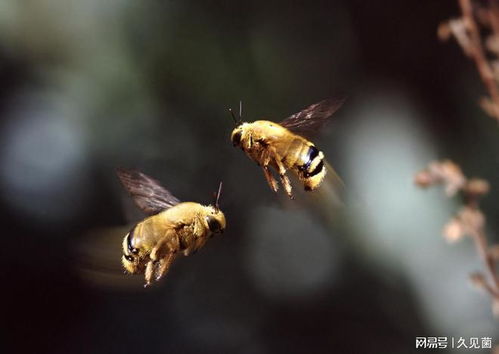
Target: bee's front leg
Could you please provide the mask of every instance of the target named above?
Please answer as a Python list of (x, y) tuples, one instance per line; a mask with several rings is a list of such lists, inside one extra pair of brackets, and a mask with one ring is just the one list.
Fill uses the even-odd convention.
[(205, 238), (206, 227), (204, 225), (204, 217), (197, 218), (194, 222), (191, 227), (192, 231), (191, 235), (186, 239), (184, 239), (185, 243), (187, 247), (183, 251), (184, 256), (188, 256), (196, 253), (200, 246), (200, 241), (203, 241)]

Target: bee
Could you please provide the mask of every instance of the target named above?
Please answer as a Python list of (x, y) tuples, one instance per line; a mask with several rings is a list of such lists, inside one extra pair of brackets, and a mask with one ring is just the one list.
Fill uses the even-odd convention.
[(276, 193), (278, 189), (278, 184), (269, 168), (272, 167), (278, 172), (282, 186), (289, 197), (293, 200), (292, 188), (286, 171), (291, 170), (303, 185), (306, 191), (311, 191), (319, 187), (326, 174), (326, 166), (324, 160), (324, 154), (310, 141), (302, 135), (310, 135), (320, 130), (332, 114), (340, 108), (344, 101), (343, 96), (324, 100), (310, 106), (278, 123), (265, 120), (259, 120), (252, 122), (242, 122), (241, 106), (238, 122), (230, 108), (229, 110), (236, 124), (236, 128), (231, 132), (231, 139), (233, 146), (241, 148), (249, 158), (262, 167), (264, 175), (270, 187)]
[(118, 168), (116, 172), (122, 184), (132, 197), (137, 206), (143, 211), (150, 216), (135, 225), (123, 239), (122, 247), (123, 251), (122, 264), (128, 273), (145, 273), (146, 286), (161, 279), (168, 271), (172, 263), (179, 253), (188, 256), (203, 247), (207, 240), (217, 233), (223, 233), (226, 227), (226, 219), (218, 204), (222, 186), (221, 182), (213, 205), (206, 206), (195, 202), (181, 202), (167, 190), (156, 180), (137, 170)]

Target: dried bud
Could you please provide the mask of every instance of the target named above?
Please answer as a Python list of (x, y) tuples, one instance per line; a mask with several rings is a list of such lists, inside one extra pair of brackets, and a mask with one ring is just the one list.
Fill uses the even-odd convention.
[(445, 191), (448, 196), (452, 196), (465, 186), (466, 180), (459, 166), (449, 160), (445, 160), (443, 161), (437, 161), (431, 162), (425, 170), (421, 171), (415, 175), (414, 183), (422, 187), (426, 187), (433, 184), (442, 183), (445, 185)]
[(449, 160), (445, 160), (441, 162), (434, 162), (429, 165), (429, 171), (445, 182), (445, 191), (448, 196), (452, 196), (465, 185), (466, 179), (458, 165)]
[(427, 187), (434, 183), (434, 180), (431, 175), (427, 170), (424, 170), (417, 173), (414, 178), (414, 183), (420, 187), (426, 188)]
[(477, 178), (473, 178), (469, 180), (465, 187), (465, 192), (473, 196), (480, 196), (488, 193), (490, 189), (489, 183), (486, 181), (482, 179)]
[(447, 41), (450, 37), (452, 33), (449, 25), (448, 22), (444, 22), (439, 25), (437, 29), (437, 35), (439, 39), (443, 41)]
[(486, 282), (485, 278), (483, 274), (478, 272), (476, 272), (471, 274), (470, 275), (470, 280), (472, 285), (477, 288), (482, 290), (486, 288)]
[(448, 22), (449, 29), (456, 39), (458, 43), (462, 48), (466, 55), (471, 56), (474, 48), (471, 40), (467, 31), (466, 25), (464, 20), (462, 18), (458, 19), (455, 19)]
[(443, 235), (447, 242), (452, 243), (453, 243), (459, 240), (463, 237), (464, 233), (464, 229), (461, 223), (457, 218), (453, 218), (445, 225), (443, 231)]

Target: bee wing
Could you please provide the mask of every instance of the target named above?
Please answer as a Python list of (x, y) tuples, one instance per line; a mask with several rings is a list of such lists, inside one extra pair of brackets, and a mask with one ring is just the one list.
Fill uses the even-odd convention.
[(150, 215), (154, 215), (179, 203), (180, 203), (180, 200), (174, 196), (159, 183), (158, 181), (135, 169), (116, 168), (116, 172), (122, 184), (132, 197), (137, 206), (146, 213)]
[(123, 252), (121, 247), (123, 238), (129, 231), (131, 224), (124, 226), (85, 230), (85, 233), (72, 242), (69, 249), (73, 260), (71, 264), (83, 280), (91, 285), (106, 288), (116, 288), (122, 290), (130, 289), (131, 290), (139, 289), (143, 283), (143, 277), (124, 276), (123, 267), (121, 263), (121, 259)]
[(345, 185), (343, 181), (332, 166), (328, 162), (324, 162), (327, 170), (326, 179), (324, 182), (324, 194), (329, 200), (331, 205), (331, 209), (344, 205), (345, 195)]
[(342, 105), (347, 97), (341, 95), (332, 98), (326, 99), (315, 104), (313, 104), (299, 112), (294, 114), (280, 122), (279, 124), (295, 133), (310, 136), (317, 132), (328, 122), (328, 118), (332, 116)]

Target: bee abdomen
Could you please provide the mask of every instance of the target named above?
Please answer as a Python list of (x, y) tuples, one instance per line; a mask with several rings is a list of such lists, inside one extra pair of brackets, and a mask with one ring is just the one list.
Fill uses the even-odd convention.
[(316, 188), (320, 183), (324, 177), (325, 174), (324, 157), (323, 153), (317, 149), (314, 145), (310, 145), (305, 157), (301, 160), (304, 162), (303, 165), (299, 166), (299, 171), (301, 172), (304, 183), (305, 190), (312, 190)]
[(301, 160), (304, 162), (299, 168), (304, 178), (312, 177), (316, 175), (321, 172), (324, 167), (323, 160), (323, 153), (316, 148), (315, 146), (311, 145), (308, 150), (305, 157)]
[(301, 170), (305, 173), (308, 173), (313, 160), (317, 158), (319, 154), (319, 151), (314, 145), (310, 146), (307, 152), (306, 157), (302, 160), (306, 162), (301, 166)]
[(135, 225), (126, 236), (127, 240), (127, 247), (130, 253), (137, 253), (137, 252), (136, 248), (133, 247), (132, 242), (135, 232), (137, 225)]

